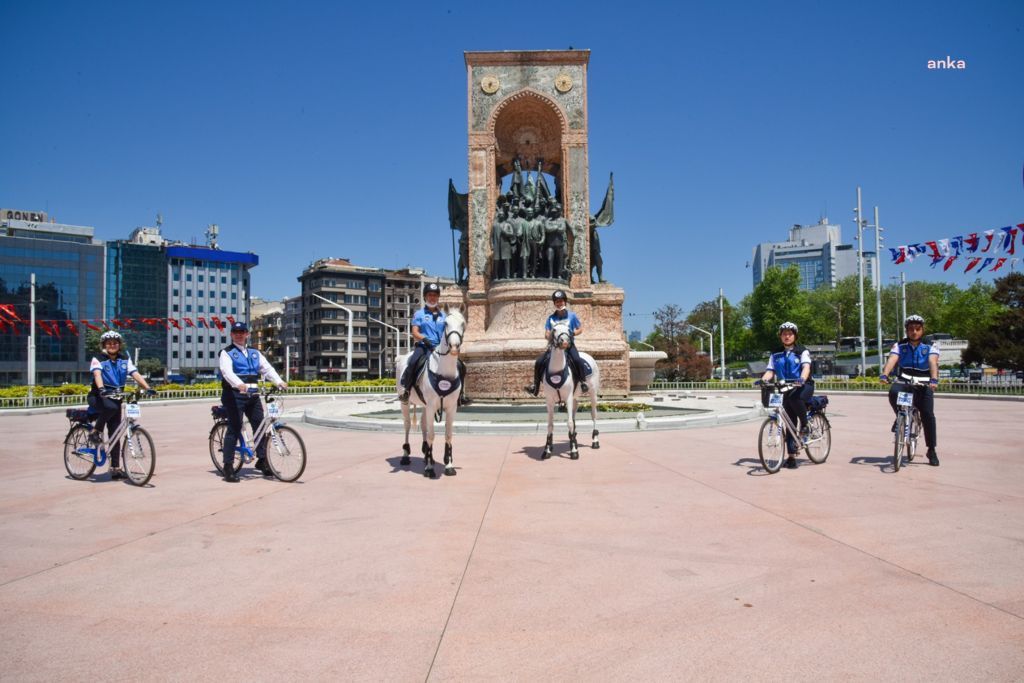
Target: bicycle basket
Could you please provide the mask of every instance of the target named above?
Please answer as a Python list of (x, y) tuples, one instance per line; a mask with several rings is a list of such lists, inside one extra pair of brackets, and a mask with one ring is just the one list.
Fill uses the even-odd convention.
[(88, 423), (96, 419), (97, 415), (91, 407), (87, 409), (77, 408), (66, 409), (66, 417), (73, 422)]
[(828, 396), (815, 395), (817, 396), (812, 396), (809, 402), (809, 409), (813, 412), (824, 412), (829, 402)]
[(227, 419), (227, 411), (223, 405), (218, 404), (218, 405), (211, 406), (211, 412), (212, 418), (216, 420)]

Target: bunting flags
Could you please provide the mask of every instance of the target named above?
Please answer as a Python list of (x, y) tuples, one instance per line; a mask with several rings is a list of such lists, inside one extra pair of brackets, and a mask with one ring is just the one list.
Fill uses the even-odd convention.
[[(36, 320), (37, 327), (49, 337), (62, 338), (61, 330), (64, 330), (77, 337), (82, 329), (99, 332), (105, 328), (135, 331), (148, 330), (158, 331), (161, 326), (165, 330), (199, 327), (224, 331), (226, 327), (225, 322), (216, 316), (211, 316), (209, 321), (202, 317), (198, 318), (198, 324), (190, 318), (159, 318), (149, 317), (132, 319), (128, 318), (112, 319), (108, 322), (101, 319), (80, 319), (76, 320), (66, 319)], [(21, 318), (15, 313), (13, 304), (0, 304), (0, 333), (20, 333), (19, 323), (28, 328), (30, 322)], [(227, 316), (227, 321), (233, 325), (235, 321), (234, 316)]]
[(969, 233), (949, 238), (927, 240), (923, 242), (888, 248), (891, 261), (895, 266), (912, 262), (919, 256), (926, 255), (930, 258), (929, 267), (936, 268), (941, 262), (943, 271), (948, 271), (961, 255), (971, 255), (979, 253), (992, 255), (983, 257), (972, 256), (966, 259), (965, 273), (977, 268), (977, 272), (982, 272), (994, 263), (988, 272), (994, 272), (1000, 268), (1009, 260), (1011, 269), (1015, 266), (1017, 259), (1000, 256), (997, 254), (1015, 255), (1019, 235), (1024, 248), (1024, 222), (995, 229)]

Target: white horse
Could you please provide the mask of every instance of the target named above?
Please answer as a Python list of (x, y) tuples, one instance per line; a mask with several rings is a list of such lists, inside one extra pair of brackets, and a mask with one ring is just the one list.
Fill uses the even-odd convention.
[[(442, 409), (445, 420), (445, 434), (444, 475), (456, 476), (452, 453), (452, 440), (453, 424), (462, 391), (458, 369), (458, 356), (462, 343), (466, 323), (462, 312), (459, 308), (447, 314), (443, 338), (438, 346), (427, 357), (424, 370), (415, 380), (407, 403), (402, 404), (405, 435), (401, 465), (407, 466), (411, 463), (409, 439), (411, 423), (410, 407), (423, 406), (423, 413), (421, 418), (423, 437), (421, 449), (425, 462), (424, 477), (435, 478), (433, 453), (434, 431), (434, 415)], [(396, 377), (400, 380), (411, 357), (411, 352), (399, 358), (396, 369)], [(400, 381), (396, 383), (399, 396), (404, 390)]]
[[(569, 326), (569, 320), (556, 322), (552, 328), (552, 344), (549, 361), (541, 383), (547, 406), (547, 436), (542, 459), (550, 458), (553, 450), (554, 413), (557, 403), (564, 403), (566, 407), (571, 459), (579, 459), (575, 421), (576, 403), (576, 393), (580, 391), (580, 386), (575, 381), (568, 365), (568, 356), (566, 350), (570, 346), (572, 338)], [(591, 448), (600, 449), (597, 425), (597, 398), (600, 386), (600, 374), (597, 364), (590, 355), (580, 352), (580, 359), (590, 366), (592, 373), (587, 381), (593, 427)]]

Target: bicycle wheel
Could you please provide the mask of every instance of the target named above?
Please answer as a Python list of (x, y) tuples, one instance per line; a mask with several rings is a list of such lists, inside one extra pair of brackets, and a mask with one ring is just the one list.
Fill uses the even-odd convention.
[[(224, 437), (227, 427), (227, 422), (221, 421), (214, 424), (209, 435), (209, 450), (211, 459), (215, 467), (219, 474), (223, 474), (223, 443)], [(236, 446), (235, 458), (233, 462), (234, 472), (239, 472), (243, 465), (243, 459)]]
[(921, 432), (921, 426), (919, 413), (915, 410), (910, 423), (910, 429), (906, 438), (906, 450), (908, 462), (913, 462), (916, 452), (917, 441)]
[(759, 436), (759, 455), (763, 466), (768, 473), (775, 473), (779, 471), (786, 452), (786, 445), (782, 426), (776, 419), (768, 418), (762, 425)]
[(69, 476), (76, 480), (83, 480), (88, 478), (95, 469), (94, 446), (89, 446), (88, 437), (91, 430), (88, 426), (80, 424), (72, 428), (65, 439), (64, 446), (64, 463)]
[(902, 464), (902, 458), (905, 441), (905, 415), (901, 411), (897, 418), (894, 436), (893, 469), (898, 472)]
[(808, 440), (805, 446), (805, 451), (811, 461), (820, 465), (826, 461), (830, 453), (831, 444), (830, 425), (824, 414), (816, 413), (808, 417)]
[(133, 427), (125, 440), (121, 454), (122, 466), (129, 482), (137, 486), (143, 486), (148, 483), (153, 474), (155, 466), (155, 448), (151, 437), (146, 430), (140, 427)]
[(267, 451), (267, 461), (274, 475), (282, 482), (292, 482), (298, 479), (302, 474), (306, 465), (306, 450), (302, 439), (295, 430), (287, 426), (273, 428), (268, 438)]

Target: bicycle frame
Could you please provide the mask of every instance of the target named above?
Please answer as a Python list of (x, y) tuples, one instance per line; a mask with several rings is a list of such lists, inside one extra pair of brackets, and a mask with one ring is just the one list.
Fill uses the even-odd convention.
[[(910, 442), (919, 434), (920, 420), (920, 415), (917, 407), (913, 404), (913, 400), (920, 391), (926, 390), (929, 379), (901, 374), (894, 385), (907, 385), (911, 391), (899, 391), (897, 397), (897, 405), (900, 415), (904, 417), (904, 430), (902, 434), (896, 434), (894, 438), (903, 440), (911, 449)], [(914, 453), (910, 452), (908, 454), (912, 458)]]
[[(808, 445), (799, 436), (799, 429), (792, 421), (789, 416), (783, 408), (783, 400), (785, 394), (797, 388), (797, 385), (784, 382), (775, 382), (762, 385), (774, 389), (769, 398), (769, 406), (770, 416), (780, 421), (784, 428), (783, 437), (788, 452), (788, 438), (792, 438), (805, 453), (809, 452)], [(771, 399), (778, 398), (777, 403)]]
[(102, 443), (97, 447), (78, 448), (78, 452), (91, 453), (96, 466), (100, 467), (106, 464), (109, 452), (115, 447), (120, 448), (120, 452), (123, 458), (126, 443), (131, 434), (131, 429), (136, 423), (136, 417), (126, 415), (129, 405), (137, 405), (139, 395), (137, 391), (129, 394), (121, 393), (112, 394), (108, 397), (118, 400), (122, 400), (121, 409), (121, 420), (115, 432), (108, 437), (103, 437)]
[[(255, 451), (265, 438), (273, 434), (277, 426), (286, 424), (280, 418), (275, 401), (271, 400), (273, 392), (261, 389), (258, 394), (264, 405), (264, 416), (253, 435), (251, 444), (246, 442), (243, 428), (238, 436), (238, 440), (234, 450), (241, 455), (246, 463), (251, 462), (256, 456)], [(272, 410), (271, 405), (276, 409)]]

